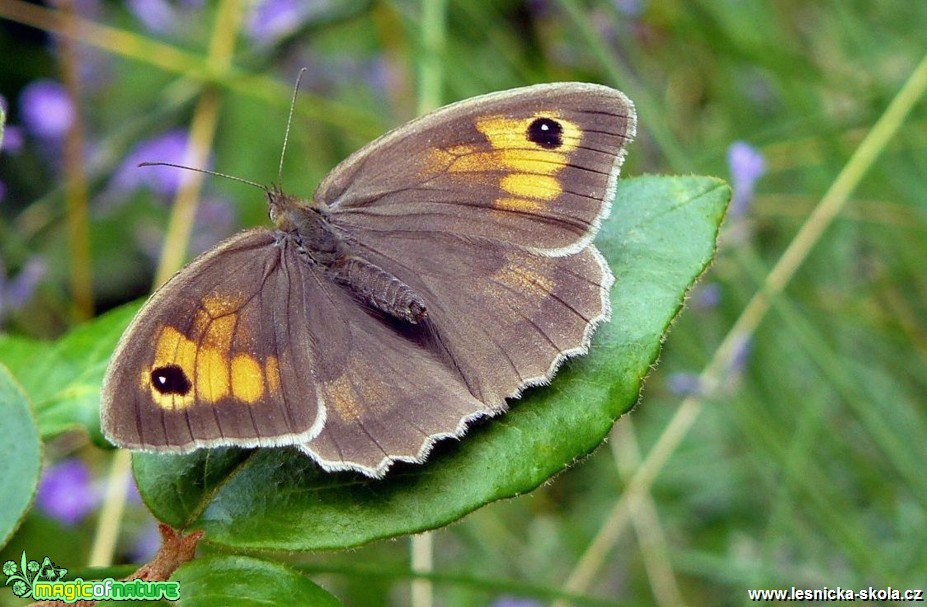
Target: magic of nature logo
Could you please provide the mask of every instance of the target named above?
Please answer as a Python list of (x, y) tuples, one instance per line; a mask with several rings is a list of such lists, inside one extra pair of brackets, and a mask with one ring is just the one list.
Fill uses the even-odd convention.
[(30, 560), (23, 551), (19, 564), (11, 559), (2, 564), (2, 573), (7, 577), (5, 585), (10, 586), (14, 595), (21, 598), (30, 598), (37, 601), (54, 600), (70, 603), (80, 601), (119, 600), (179, 600), (180, 596), (179, 582), (170, 581), (122, 580), (107, 578), (100, 580), (84, 580), (80, 578), (72, 580), (63, 580), (69, 570), (57, 565), (46, 556), (43, 561)]

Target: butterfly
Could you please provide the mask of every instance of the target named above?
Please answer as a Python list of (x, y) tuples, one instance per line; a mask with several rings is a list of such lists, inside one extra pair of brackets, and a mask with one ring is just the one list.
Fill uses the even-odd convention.
[(630, 99), (615, 89), (587, 83), (553, 83), (502, 91), (452, 104), (395, 129), (348, 157), (321, 182), (311, 200), (302, 200), (275, 188), (266, 191), (272, 228), (253, 228), (231, 237), (185, 267), (153, 294), (123, 335), (111, 359), (103, 384), (101, 417), (104, 433), (116, 445), (138, 450), (180, 452), (219, 446), (265, 447), (296, 446), (328, 470), (353, 470), (378, 478), (396, 461), (423, 462), (438, 439), (463, 436), (472, 421), (499, 414), (528, 387), (548, 383), (564, 360), (587, 352), (594, 329), (609, 319), (613, 274), (591, 241), (608, 213), (626, 148), (636, 133), (636, 113)]

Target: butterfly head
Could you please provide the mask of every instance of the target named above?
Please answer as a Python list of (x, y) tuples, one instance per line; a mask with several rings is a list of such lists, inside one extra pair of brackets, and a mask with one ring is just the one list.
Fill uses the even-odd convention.
[(268, 203), (268, 214), (277, 229), (283, 232), (292, 233), (306, 227), (307, 222), (316, 222), (321, 214), (317, 204), (309, 202), (284, 192), (277, 185), (265, 190)]

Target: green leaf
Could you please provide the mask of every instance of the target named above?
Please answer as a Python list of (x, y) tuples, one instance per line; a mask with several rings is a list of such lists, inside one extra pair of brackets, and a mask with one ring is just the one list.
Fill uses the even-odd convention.
[(0, 541), (0, 547), (4, 546), (19, 525), (35, 494), (41, 470), (41, 457), (42, 447), (36, 423), (29, 401), (6, 367), (0, 365), (0, 443), (5, 446), (5, 454), (0, 460)]
[(208, 503), (213, 493), (222, 482), (234, 475), (236, 469), (249, 459), (251, 451), (232, 448), (202, 449), (186, 456), (161, 456), (153, 454), (136, 453), (132, 459), (136, 478), (145, 478), (145, 497), (150, 507), (155, 504), (161, 521), (179, 529), (186, 527), (198, 516), (204, 505)]
[(140, 302), (123, 306), (78, 327), (57, 341), (46, 342), (8, 335), (0, 335), (0, 362), (6, 364), (35, 405), (41, 437), (47, 438), (76, 427), (83, 427), (99, 442), (99, 413), (100, 391), (105, 368), (119, 338), (139, 308)]
[(185, 607), (228, 607), (262, 605), (270, 606), (277, 605), (285, 606), (296, 605), (311, 607), (337, 607), (343, 604), (337, 599), (314, 583), (306, 576), (285, 566), (250, 557), (234, 556), (218, 556), (198, 559), (181, 566), (171, 579), (180, 582), (180, 606)]
[(490, 502), (530, 491), (597, 447), (607, 435), (615, 419), (635, 405), (643, 379), (657, 358), (665, 333), (682, 306), (686, 293), (712, 259), (718, 229), (731, 194), (721, 180), (703, 177), (645, 177), (622, 181), (612, 214), (595, 242), (617, 274), (612, 296), (613, 320), (598, 331), (588, 355), (567, 363), (550, 386), (531, 390), (505, 415), (472, 428), (461, 441), (442, 441), (424, 465), (398, 465), (381, 481), (350, 473), (325, 474), (309, 459), (294, 449), (226, 450), (179, 456), (138, 453), (134, 460), (136, 477), (142, 496), (157, 517), (175, 526), (203, 528), (210, 542), (243, 548), (305, 550), (354, 546), (377, 539), (441, 527)]

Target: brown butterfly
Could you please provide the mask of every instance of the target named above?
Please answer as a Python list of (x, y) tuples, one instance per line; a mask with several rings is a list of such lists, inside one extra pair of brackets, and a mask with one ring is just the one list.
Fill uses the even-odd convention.
[(345, 160), (322, 182), (311, 201), (299, 200), (276, 189), (266, 192), (273, 229), (255, 228), (233, 236), (183, 269), (153, 295), (124, 334), (112, 358), (103, 386), (102, 428), (113, 443), (132, 449), (172, 452), (227, 445), (250, 447), (296, 445), (327, 470), (353, 469), (378, 478), (396, 461), (422, 462), (437, 439), (462, 436), (472, 420), (501, 413), (526, 387), (548, 383), (563, 360), (586, 352), (594, 329), (609, 318), (613, 275), (591, 240), (608, 212), (626, 147), (636, 132), (634, 105), (621, 93), (605, 86), (562, 82), (505, 91), (455, 103), (395, 129)]

